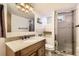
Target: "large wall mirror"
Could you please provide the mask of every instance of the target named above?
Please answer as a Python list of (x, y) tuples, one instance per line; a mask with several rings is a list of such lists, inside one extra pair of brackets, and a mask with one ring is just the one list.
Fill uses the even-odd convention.
[(35, 28), (34, 21), (35, 23), (34, 18), (34, 14), (30, 11), (26, 12), (21, 10), (20, 8), (19, 10), (16, 4), (14, 4), (10, 3), (12, 4), (7, 4), (7, 33), (20, 32), (34, 32), (35, 30)]

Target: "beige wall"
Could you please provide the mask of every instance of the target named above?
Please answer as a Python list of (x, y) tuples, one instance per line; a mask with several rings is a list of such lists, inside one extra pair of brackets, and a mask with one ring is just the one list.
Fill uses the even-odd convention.
[[(76, 55), (79, 55), (79, 27), (77, 27), (76, 30)], [(79, 3), (76, 8), (76, 25), (79, 25)]]

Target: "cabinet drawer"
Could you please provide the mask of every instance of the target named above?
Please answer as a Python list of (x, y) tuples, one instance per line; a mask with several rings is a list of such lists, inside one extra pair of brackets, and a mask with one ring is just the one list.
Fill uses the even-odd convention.
[(45, 54), (45, 47), (44, 46), (42, 47), (38, 50), (38, 55), (40, 56), (44, 56)]
[(28, 47), (22, 50), (21, 51), (21, 55), (23, 56), (27, 55), (28, 56), (32, 54), (36, 51), (41, 47), (44, 46), (45, 42), (43, 41), (41, 41)]

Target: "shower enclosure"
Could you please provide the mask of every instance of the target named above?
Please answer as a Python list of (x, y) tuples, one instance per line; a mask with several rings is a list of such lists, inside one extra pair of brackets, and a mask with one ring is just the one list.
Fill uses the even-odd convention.
[(74, 20), (73, 16), (73, 12), (72, 11), (70, 12), (66, 12), (58, 13), (57, 16), (57, 32), (56, 39), (58, 42), (58, 51), (63, 52), (68, 54), (72, 54), (73, 52), (74, 44), (73, 46), (74, 40), (73, 36), (74, 32), (73, 34), (74, 27), (73, 18)]

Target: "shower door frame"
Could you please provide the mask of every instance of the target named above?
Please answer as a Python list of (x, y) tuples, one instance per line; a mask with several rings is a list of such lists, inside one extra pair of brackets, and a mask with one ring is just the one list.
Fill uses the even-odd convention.
[[(76, 43), (74, 37), (74, 29), (75, 31), (74, 26), (74, 11), (76, 10), (71, 11), (72, 13), (72, 55), (75, 55), (75, 47)], [(57, 40), (57, 35), (56, 37), (57, 34), (55, 32), (55, 40)], [(55, 16), (55, 21), (57, 18), (56, 19), (57, 15), (56, 15)], [(56, 11), (55, 13), (56, 14)], [(67, 12), (66, 11), (66, 13), (67, 13)], [(55, 25), (56, 25), (56, 24), (55, 23)]]

